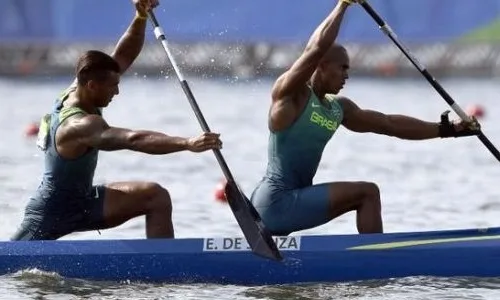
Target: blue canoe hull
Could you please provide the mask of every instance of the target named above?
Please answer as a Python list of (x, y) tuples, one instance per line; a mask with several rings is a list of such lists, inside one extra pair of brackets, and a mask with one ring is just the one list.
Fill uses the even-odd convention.
[(280, 262), (265, 259), (255, 255), (248, 249), (243, 238), (221, 238), (158, 240), (38, 241), (26, 242), (0, 242), (0, 275), (34, 268), (59, 274), (66, 277), (98, 280), (185, 283), (209, 283), (255, 285), (321, 282), (334, 282), (416, 276), (460, 276), (493, 277), (500, 276), (500, 228), (359, 235), (330, 235), (275, 237), (285, 259)]

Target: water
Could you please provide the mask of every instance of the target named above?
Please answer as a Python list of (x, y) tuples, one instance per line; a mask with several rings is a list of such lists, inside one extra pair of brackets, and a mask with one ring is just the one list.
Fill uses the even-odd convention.
[[(343, 180), (366, 180), (378, 183), (382, 193), (384, 224), (386, 232), (449, 229), (497, 226), (500, 209), (498, 179), (500, 175), (498, 163), (476, 138), (440, 139), (425, 141), (405, 141), (378, 135), (353, 133), (342, 128), (326, 148), (315, 182)], [(205, 285), (160, 285), (72, 280), (34, 270), (0, 277), (0, 294), (2, 299), (168, 299), (500, 299), (500, 279), (455, 279), (417, 278), (336, 284), (260, 287)], [(176, 237), (190, 237), (240, 235), (240, 231), (229, 208), (213, 200), (213, 192), (222, 175), (213, 154), (180, 153), (164, 156), (150, 156), (138, 153), (121, 151), (102, 153), (96, 176), (96, 183), (126, 180), (154, 180), (168, 188), (173, 198)], [(50, 108), (54, 98), (72, 80), (60, 78), (40, 81), (0, 80), (0, 210), (0, 239), (7, 240), (19, 224), (27, 199), (38, 183), (42, 169), (42, 159), (33, 139), (23, 137), (24, 127)], [(194, 80), (189, 81), (212, 130), (221, 132), (224, 143), (223, 153), (235, 177), (248, 196), (261, 177), (266, 163), (266, 119), (272, 82), (267, 80), (245, 82), (234, 80)], [(123, 80), (120, 94), (104, 113), (109, 123), (116, 126), (163, 131), (172, 135), (192, 136), (200, 133), (200, 128), (177, 82), (172, 79), (130, 77)], [(352, 79), (343, 93), (362, 107), (380, 110), (386, 113), (408, 114), (431, 121), (438, 121), (440, 113), (449, 107), (424, 80), (397, 80)], [(488, 115), (481, 121), (485, 134), (500, 147), (500, 129), (494, 117), (500, 115), (500, 106), (496, 105), (498, 90), (495, 80), (460, 79), (441, 82), (444, 86), (464, 108), (471, 103), (482, 103)], [(137, 218), (117, 228), (103, 231), (101, 236), (94, 232), (73, 234), (63, 239), (144, 238), (144, 218)], [(350, 213), (320, 227), (305, 231), (299, 234), (355, 233), (354, 213)]]

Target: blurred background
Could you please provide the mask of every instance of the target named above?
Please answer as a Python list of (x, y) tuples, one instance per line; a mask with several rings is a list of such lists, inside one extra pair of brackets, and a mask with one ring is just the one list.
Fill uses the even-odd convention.
[[(156, 13), (187, 72), (205, 76), (227, 74), (249, 77), (280, 73), (295, 59), (319, 21), (325, 17), (335, 3), (331, 0), (316, 0), (310, 3), (298, 0), (267, 0), (244, 1), (220, 0), (215, 1), (195, 0), (190, 1), (171, 0), (163, 1)], [(133, 11), (127, 0), (43, 0), (0, 0), (0, 75), (18, 76), (70, 74), (79, 53), (89, 48), (112, 49), (116, 41), (128, 24)], [(500, 36), (500, 0), (427, 0), (411, 1), (389, 0), (372, 0), (371, 4), (424, 64), (438, 76), (490, 76), (496, 74), (500, 63), (500, 47), (498, 43)], [(406, 75), (418, 75), (396, 47), (378, 29), (375, 23), (359, 6), (349, 10), (339, 40), (347, 46), (352, 59), (353, 71), (359, 74), (390, 77)], [(133, 68), (139, 73), (158, 73), (158, 60), (163, 61), (164, 51), (153, 40), (153, 36), (149, 31), (147, 47)]]
[[(212, 130), (221, 133), (225, 146), (223, 152), (242, 189), (249, 195), (263, 175), (267, 161), (267, 114), (273, 80), (292, 64), (301, 52), (311, 33), (335, 6), (336, 0), (318, 0), (307, 2), (297, 0), (249, 1), (164, 0), (155, 11), (182, 71), (187, 77)], [(80, 54), (89, 49), (99, 49), (110, 53), (134, 16), (134, 8), (130, 0), (0, 0), (0, 135), (4, 141), (0, 146), (0, 203), (10, 213), (0, 220), (0, 235), (6, 238), (15, 231), (16, 226), (1, 226), (20, 222), (26, 203), (39, 182), (43, 169), (43, 154), (36, 149), (34, 139), (38, 131), (38, 119), (50, 110), (55, 97), (73, 81), (74, 65)], [(476, 138), (436, 139), (423, 142), (406, 141), (370, 134), (358, 134), (341, 129), (327, 146), (315, 182), (343, 180), (375, 181), (381, 186), (386, 213), (385, 217), (388, 231), (497, 225), (496, 184), (489, 184), (500, 171), (494, 158)], [(480, 119), (484, 131), (495, 144), (500, 143), (500, 129), (494, 116), (499, 115), (497, 74), (500, 67), (500, 0), (425, 0), (413, 1), (391, 0), (371, 0), (371, 4), (410, 50), (431, 72), (462, 107)], [(404, 114), (431, 121), (438, 121), (440, 113), (450, 108), (360, 6), (353, 6), (347, 11), (338, 41), (347, 46), (351, 59), (351, 76), (342, 94), (351, 98), (361, 107), (389, 113)], [(132, 179), (158, 181), (169, 189), (176, 204), (177, 229), (181, 236), (199, 236), (203, 234), (239, 234), (239, 229), (229, 209), (205, 199), (221, 200), (221, 172), (211, 152), (199, 154), (181, 153), (159, 157), (127, 151), (101, 153), (95, 182), (108, 182)], [(155, 40), (149, 24), (146, 45), (120, 86), (121, 92), (104, 112), (108, 122), (116, 126), (164, 131), (171, 135), (188, 136), (198, 135), (200, 130), (161, 45)], [(306, 232), (312, 233), (355, 232), (352, 215), (347, 216)], [(133, 230), (112, 229), (103, 233), (102, 238), (142, 236), (143, 220), (137, 219), (127, 223)], [(428, 217), (406, 217), (409, 213), (420, 215), (424, 212), (436, 217), (436, 222), (429, 222)], [(463, 205), (463, 196), (475, 193), (479, 200)], [(215, 214), (218, 219), (199, 229), (195, 220), (211, 220)], [(73, 234), (68, 237), (96, 237), (94, 232)], [(477, 208), (479, 212), (464, 219), (464, 211)], [(451, 210), (446, 218), (440, 205)], [(408, 202), (415, 207), (411, 212), (407, 211)], [(484, 218), (490, 212), (495, 218)]]
[[(264, 173), (267, 161), (267, 117), (273, 80), (297, 58), (314, 29), (335, 5), (336, 0), (162, 0), (156, 12), (182, 71), (188, 79), (211, 130), (221, 133), (224, 145), (223, 153), (232, 172), (245, 194), (249, 196)], [(50, 111), (55, 99), (73, 80), (74, 65), (79, 55), (90, 48), (110, 52), (133, 18), (134, 10), (130, 0), (0, 0), (0, 240), (8, 240), (22, 220), (26, 203), (39, 184), (43, 170), (43, 154), (35, 146), (39, 117)], [(408, 141), (371, 134), (359, 134), (340, 128), (325, 150), (314, 183), (349, 180), (378, 183), (382, 195), (384, 226), (386, 232), (488, 227), (499, 226), (500, 207), (498, 181), (500, 170), (498, 162), (475, 137), (421, 141)], [(500, 128), (496, 116), (500, 115), (498, 77), (500, 66), (500, 0), (370, 0), (371, 4), (393, 29), (400, 39), (429, 70), (462, 107), (479, 118), (484, 132), (496, 146), (500, 145)], [(108, 283), (100, 285), (85, 281), (77, 284), (51, 274), (23, 273), (0, 277), (0, 295), (9, 295), (7, 299), (147, 299), (247, 299), (500, 299), (500, 281), (487, 282), (464, 280), (427, 280), (379, 281), (364, 285), (318, 285), (299, 288), (259, 288), (203, 286), (151, 285)], [(131, 180), (155, 181), (166, 187), (172, 196), (176, 237), (241, 236), (241, 232), (221, 193), (222, 173), (212, 153), (197, 154), (182, 152), (164, 156), (152, 156), (130, 151), (101, 152), (95, 183)], [(360, 7), (355, 5), (347, 12), (338, 41), (346, 46), (351, 57), (351, 76), (342, 94), (352, 99), (361, 107), (438, 122), (440, 113), (450, 108)], [(155, 130), (178, 136), (195, 136), (201, 131), (160, 45), (149, 26), (144, 49), (120, 85), (121, 92), (104, 112), (109, 124), (121, 127)], [(91, 239), (144, 238), (144, 218), (136, 218), (116, 228), (95, 232), (74, 233), (62, 239)], [(357, 233), (353, 211), (321, 226), (300, 232), (293, 235)]]

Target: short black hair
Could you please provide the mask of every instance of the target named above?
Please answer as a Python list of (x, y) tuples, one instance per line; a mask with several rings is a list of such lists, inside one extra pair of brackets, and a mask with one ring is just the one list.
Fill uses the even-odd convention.
[(88, 81), (92, 80), (96, 80), (101, 81), (106, 79), (109, 71), (120, 73), (120, 67), (116, 60), (109, 55), (103, 52), (95, 50), (90, 50), (81, 55), (78, 60), (76, 67), (76, 74), (77, 80), (79, 85), (85, 85)]

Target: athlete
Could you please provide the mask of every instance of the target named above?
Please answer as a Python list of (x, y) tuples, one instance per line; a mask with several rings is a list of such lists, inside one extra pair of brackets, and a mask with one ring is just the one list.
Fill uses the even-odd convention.
[(146, 237), (151, 238), (174, 238), (174, 231), (172, 221), (172, 203), (168, 191), (158, 183), (137, 181), (112, 183), (104, 185), (94, 185), (93, 180), (100, 150), (113, 151), (125, 149), (150, 154), (160, 155), (183, 151), (199, 152), (221, 148), (222, 144), (217, 133), (205, 133), (193, 138), (174, 137), (159, 132), (119, 128), (109, 125), (101, 115), (101, 109), (108, 106), (114, 96), (118, 94), (120, 77), (129, 67), (139, 54), (143, 46), (147, 19), (147, 11), (159, 5), (157, 0), (133, 0), (136, 10), (136, 16), (117, 44), (112, 56), (96, 50), (87, 51), (79, 58), (76, 67), (76, 80), (56, 101), (52, 113), (47, 115), (42, 119), (37, 144), (44, 151), (45, 161), (45, 169), (40, 185), (29, 201), (25, 210), (24, 219), (18, 231), (12, 236), (11, 240), (54, 240), (74, 232), (104, 229), (117, 226), (135, 217), (145, 215), (146, 223)]
[(267, 228), (275, 235), (287, 235), (293, 232), (319, 226), (349, 211), (357, 211), (357, 228), (359, 233), (383, 233), (379, 187), (373, 182), (332, 182), (312, 185), (325, 146), (340, 125), (355, 132), (370, 132), (410, 140), (420, 140), (474, 135), (478, 133), (479, 125), (475, 119), (471, 122), (449, 122), (446, 112), (441, 118), (441, 122), (429, 122), (402, 115), (387, 115), (380, 112), (360, 108), (350, 99), (337, 95), (348, 79), (349, 57), (345, 48), (335, 42), (344, 15), (349, 6), (357, 2), (356, 0), (339, 0), (334, 9), (315, 30), (303, 52), (290, 68), (276, 80), (272, 89), (272, 100), (269, 111), (268, 124), (270, 132), (268, 148), (268, 161), (266, 173), (253, 192), (251, 200)]

